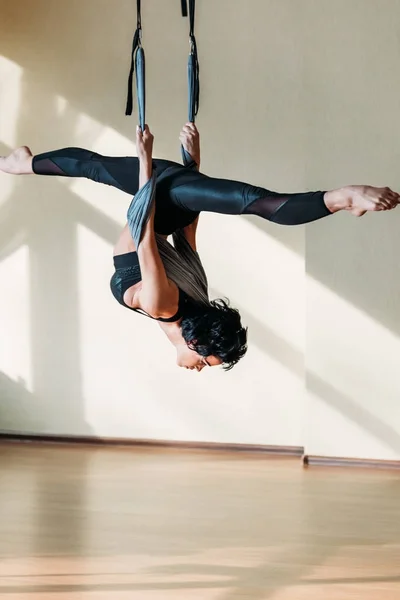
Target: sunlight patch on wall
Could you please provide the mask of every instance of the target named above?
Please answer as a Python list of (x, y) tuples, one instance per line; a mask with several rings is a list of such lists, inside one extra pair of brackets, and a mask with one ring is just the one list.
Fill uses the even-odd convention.
[(205, 213), (200, 216), (199, 231), (199, 251), (205, 265), (210, 284), (223, 296), (230, 298), (233, 304), (237, 303), (244, 307), (246, 311), (267, 325), (269, 329), (284, 339), (297, 349), (303, 349), (304, 344), (305, 286), (305, 266), (304, 257), (297, 253), (245, 220), (236, 216), (230, 217)]
[(56, 98), (56, 108), (57, 116), (62, 116), (66, 111), (68, 107), (68, 102), (66, 98), (57, 95)]
[(120, 225), (121, 231), (126, 221), (127, 210), (131, 201), (132, 197), (119, 190), (106, 185), (101, 185), (86, 179), (77, 179), (69, 180), (69, 189), (96, 210), (99, 211), (114, 223)]
[[(367, 458), (396, 459), (400, 458), (400, 380), (398, 364), (400, 353), (400, 339), (391, 331), (358, 308), (310, 277), (308, 281), (307, 347), (306, 356), (306, 365), (308, 373), (309, 401), (308, 452), (313, 454), (349, 456)], [(340, 431), (340, 438), (332, 433)]]
[(0, 296), (0, 371), (16, 382), (28, 391), (33, 391), (33, 384), (31, 354), (30, 292), (29, 285), (30, 278), (29, 271), (29, 250), (28, 246), (22, 246), (14, 253), (0, 262), (0, 278), (3, 283)]
[(75, 121), (73, 128), (72, 135), (73, 139), (90, 139), (97, 138), (103, 126), (96, 120), (91, 117), (87, 114), (82, 112), (75, 112), (74, 107), (70, 106), (74, 113)]
[(83, 147), (89, 150), (108, 156), (136, 156), (135, 136), (136, 137), (134, 122), (130, 120), (132, 135), (130, 139), (111, 127), (105, 125), (101, 122), (86, 113), (76, 109), (74, 105), (66, 98), (60, 95), (56, 95), (55, 100), (57, 115), (61, 116), (68, 112), (68, 117), (73, 125), (71, 129), (71, 139), (73, 139), (75, 147)]
[(0, 57), (0, 79), (1, 83), (0, 94), (0, 142), (4, 143), (13, 148), (17, 143), (17, 126), (19, 117), (21, 84), (23, 69), (17, 64), (1, 55)]
[(130, 124), (131, 138), (124, 136), (116, 130), (110, 127), (102, 127), (100, 134), (97, 138), (92, 149), (98, 153), (113, 156), (136, 156), (136, 149), (135, 140), (136, 136), (135, 129), (135, 122), (131, 119)]
[[(0, 172), (0, 207), (6, 203), (10, 196), (17, 183), (17, 178), (10, 175), (6, 174)], [(0, 154), (7, 155), (12, 149), (4, 145), (0, 143)], [(0, 118), (1, 120), (1, 113)]]
[[(105, 127), (98, 121), (86, 114), (75, 110), (63, 96), (56, 96), (57, 111), (61, 115), (67, 111), (72, 114), (75, 124), (71, 136), (74, 146), (83, 147), (91, 151), (108, 156), (135, 156), (136, 152), (134, 142), (119, 133), (110, 127)], [(114, 221), (122, 226), (126, 221), (126, 215), (132, 196), (110, 186), (97, 183), (84, 178), (59, 178), (60, 183), (67, 186), (82, 199)]]
[(400, 379), (398, 375), (398, 359), (400, 355), (400, 339), (392, 332), (367, 314), (314, 279), (308, 278), (308, 321), (310, 328), (307, 341), (309, 356), (308, 364), (324, 372), (325, 377), (336, 382), (340, 381), (341, 388), (352, 396), (367, 397), (374, 391), (378, 397), (389, 398), (396, 392), (400, 398)]
[[(201, 373), (194, 373), (176, 366), (175, 350), (157, 324), (120, 306), (110, 292), (109, 281), (113, 271), (111, 249), (105, 241), (82, 225), (77, 225), (78, 255), (79, 320), (80, 324), (82, 389), (85, 400), (85, 419), (95, 434), (113, 437), (149, 437), (162, 439), (224, 441), (240, 440), (244, 443), (265, 443), (267, 439), (279, 444), (275, 420), (285, 422), (289, 443), (299, 443), (299, 422), (301, 402), (297, 404), (298, 410), (291, 407), (291, 397), (300, 397), (304, 381), (277, 357), (250, 343), (251, 348), (245, 359), (229, 374), (218, 368), (206, 369)], [(269, 378), (264, 397), (259, 391), (265, 387), (266, 374)], [(251, 378), (246, 376), (251, 365), (253, 374)], [(241, 402), (231, 402), (237, 395)]]
[[(123, 423), (129, 423), (130, 409), (133, 399), (148, 396), (147, 388), (149, 377), (153, 377), (155, 362), (154, 353), (158, 356), (157, 360), (162, 360), (162, 344), (156, 345), (156, 340), (161, 335), (155, 326), (146, 319), (123, 308), (113, 297), (110, 290), (110, 279), (114, 271), (113, 266), (112, 250), (104, 240), (82, 225), (77, 225), (78, 261), (79, 316), (81, 326), (80, 337), (81, 341), (82, 379), (83, 395), (85, 399), (85, 417), (95, 431), (99, 431), (104, 424), (114, 419), (110, 414), (110, 404), (117, 393), (119, 399), (127, 397), (127, 405), (122, 404), (128, 413), (119, 417), (124, 421), (118, 425), (123, 429)], [(143, 361), (143, 353), (148, 351), (148, 371)], [(151, 352), (152, 345), (157, 349), (157, 353)]]

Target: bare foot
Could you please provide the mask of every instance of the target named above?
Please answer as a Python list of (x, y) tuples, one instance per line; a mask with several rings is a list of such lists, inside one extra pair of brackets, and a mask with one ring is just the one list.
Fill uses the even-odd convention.
[(33, 174), (32, 165), (32, 154), (29, 148), (25, 146), (22, 146), (12, 152), (9, 156), (5, 157), (0, 157), (0, 170), (6, 173), (15, 174)]
[(390, 210), (396, 208), (400, 202), (400, 195), (387, 187), (380, 188), (369, 186), (361, 186), (353, 185), (329, 192), (325, 193), (325, 203), (328, 209), (332, 212), (336, 212), (342, 210), (350, 211), (354, 216), (361, 216), (370, 211), (377, 211)]

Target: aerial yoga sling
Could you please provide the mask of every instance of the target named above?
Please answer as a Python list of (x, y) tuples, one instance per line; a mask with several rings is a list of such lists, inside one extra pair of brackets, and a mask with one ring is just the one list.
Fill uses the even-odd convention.
[[(33, 157), (32, 169), (36, 174), (75, 177), (85, 177), (97, 182), (104, 183), (118, 188), (134, 196), (128, 209), (127, 218), (129, 228), (137, 250), (139, 247), (143, 231), (148, 219), (156, 194), (156, 188), (160, 185), (170, 187), (171, 171), (175, 171), (175, 167), (184, 168), (180, 164), (155, 159), (152, 177), (142, 188), (138, 189), (139, 175), (139, 162), (137, 158), (129, 157), (107, 157), (79, 148), (67, 148), (37, 155)], [(188, 296), (199, 303), (208, 304), (208, 289), (206, 276), (198, 254), (191, 247), (184, 236), (182, 228), (195, 220), (199, 214), (190, 210), (174, 209), (164, 203), (156, 218), (156, 236), (158, 249), (168, 277)], [(136, 84), (139, 126), (144, 132), (145, 124), (145, 57), (142, 41), (141, 0), (137, 0), (137, 25), (132, 44), (131, 65), (128, 82), (128, 94), (126, 108), (126, 115), (132, 114), (133, 102), (133, 78), (136, 73)], [(174, 242), (173, 246), (161, 236), (172, 233)], [(187, 169), (195, 166), (190, 156), (186, 153)]]
[[(206, 211), (234, 215), (250, 214), (282, 225), (296, 225), (311, 222), (331, 214), (324, 202), (324, 191), (288, 194), (277, 193), (264, 188), (237, 181), (209, 177), (198, 171), (190, 155), (182, 148), (183, 165), (171, 161), (155, 159), (152, 178), (139, 191), (139, 160), (134, 157), (106, 157), (87, 150), (76, 148), (68, 148), (36, 155), (33, 160), (33, 171), (38, 174), (72, 177), (83, 177), (118, 188), (131, 195), (135, 195), (128, 210), (128, 224), (137, 249), (153, 200), (156, 204), (155, 223), (155, 232), (164, 235), (173, 234), (174, 246), (157, 235), (158, 246), (168, 276), (189, 296), (199, 302), (208, 303), (206, 276), (198, 255), (193, 251), (183, 235), (182, 228), (193, 222), (201, 211)], [(133, 40), (126, 109), (127, 116), (133, 112), (133, 79), (135, 73), (138, 107), (138, 117), (140, 128), (145, 129), (145, 58), (142, 42), (141, 1), (137, 0), (137, 26)], [(188, 78), (189, 92), (188, 105), (189, 121), (194, 122), (199, 103), (199, 67), (194, 29), (195, 0), (189, 0), (190, 50), (188, 65)], [(186, 0), (181, 0), (184, 16), (186, 8)]]

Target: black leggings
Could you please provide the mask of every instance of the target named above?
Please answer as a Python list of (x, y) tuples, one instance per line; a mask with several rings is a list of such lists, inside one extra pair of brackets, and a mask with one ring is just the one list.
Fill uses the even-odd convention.
[[(295, 225), (307, 223), (331, 215), (325, 204), (323, 191), (288, 194), (277, 193), (263, 188), (240, 182), (209, 177), (195, 170), (167, 160), (155, 159), (153, 162), (157, 175), (156, 208), (156, 230), (160, 233), (171, 233), (178, 228), (187, 225), (195, 219), (199, 212), (206, 211), (232, 215), (243, 214), (251, 214), (284, 225)], [(90, 151), (78, 148), (67, 148), (38, 155), (33, 158), (33, 170), (36, 174), (87, 178), (97, 182), (113, 186), (131, 195), (137, 193), (139, 178), (139, 160), (135, 157), (106, 157)]]

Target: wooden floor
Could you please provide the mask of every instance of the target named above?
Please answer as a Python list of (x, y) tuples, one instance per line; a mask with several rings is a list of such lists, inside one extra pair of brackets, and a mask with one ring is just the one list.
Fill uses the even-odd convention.
[(0, 598), (10, 600), (265, 600), (400, 600), (400, 473), (327, 469), (303, 470), (298, 460), (175, 451), (20, 445), (0, 445)]

